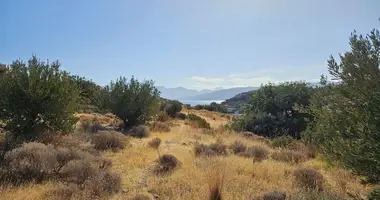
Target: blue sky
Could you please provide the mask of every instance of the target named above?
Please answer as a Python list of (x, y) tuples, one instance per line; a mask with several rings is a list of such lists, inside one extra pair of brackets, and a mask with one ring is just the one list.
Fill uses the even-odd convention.
[(87, 77), (102, 85), (121, 76), (129, 77), (133, 75), (140, 79), (154, 79), (157, 85), (172, 87), (182, 86), (195, 89), (244, 86), (257, 86), (268, 81), (305, 80), (312, 81), (318, 79), (321, 73), (326, 73), (327, 69), (326, 61), (330, 54), (336, 55), (348, 49), (348, 37), (355, 28), (359, 33), (367, 33), (374, 28), (380, 28), (380, 0), (190, 0), (79, 0), (1, 0), (0, 5), (0, 63), (9, 63), (17, 59), (27, 60), (33, 54), (44, 60), (60, 60), (63, 69), (75, 74)]

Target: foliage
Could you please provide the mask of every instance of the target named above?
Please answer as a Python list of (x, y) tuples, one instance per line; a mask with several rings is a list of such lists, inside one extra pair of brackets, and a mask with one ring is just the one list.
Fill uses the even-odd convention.
[(187, 117), (189, 121), (193, 123), (193, 125), (199, 128), (203, 128), (210, 129), (211, 127), (209, 123), (204, 119), (203, 118), (198, 116), (194, 114), (189, 113)]
[(99, 107), (103, 97), (101, 94), (102, 94), (102, 87), (98, 85), (91, 80), (87, 80), (86, 78), (77, 76), (75, 75), (76, 76), (71, 76), (79, 91), (79, 98), (80, 110), (83, 112), (97, 112), (104, 113), (107, 111), (105, 110), (101, 110)]
[(178, 168), (178, 167), (183, 164), (174, 156), (169, 154), (165, 154), (159, 158), (157, 167), (156, 168), (155, 172), (159, 174), (165, 173), (169, 173), (173, 171), (174, 169)]
[(159, 111), (155, 119), (156, 121), (165, 122), (169, 120), (170, 120), (170, 116), (164, 111), (160, 111), (160, 113)]
[(222, 105), (215, 102), (213, 102), (208, 105), (198, 105), (194, 106), (194, 109), (197, 110), (205, 110), (219, 112), (223, 113), (227, 113), (227, 111), (223, 105), (222, 107)]
[(322, 154), (331, 162), (337, 162), (350, 169), (357, 174), (366, 177), (367, 181), (372, 182), (380, 182), (380, 139), (380, 123), (379, 125), (380, 113), (380, 35), (378, 31), (374, 30), (367, 36), (358, 35), (354, 32), (350, 38), (351, 50), (340, 56), (340, 63), (338, 63), (332, 55), (328, 62), (328, 69), (330, 74), (339, 84), (330, 84), (321, 89), (312, 97), (309, 112), (314, 116), (314, 121), (309, 127), (308, 131), (305, 135), (305, 140), (318, 146)]
[(231, 149), (232, 150), (234, 154), (239, 154), (237, 153), (245, 152), (247, 148), (245, 144), (240, 141), (236, 140), (235, 142), (229, 145), (229, 149)]
[(380, 187), (375, 187), (375, 188), (371, 190), (368, 194), (368, 200), (376, 200), (380, 199)]
[(150, 135), (150, 132), (148, 128), (144, 125), (138, 125), (140, 126), (136, 126), (129, 130), (126, 134), (131, 136), (134, 137), (140, 138), (147, 137)]
[(273, 147), (277, 147), (284, 148), (288, 146), (294, 142), (295, 141), (292, 137), (288, 136), (281, 136), (277, 137), (273, 139), (271, 144)]
[(237, 131), (250, 131), (262, 136), (273, 137), (285, 135), (289, 135), (296, 138), (300, 138), (300, 133), (306, 128), (308, 120), (310, 120), (310, 114), (300, 112), (295, 109), (295, 105), (300, 105), (307, 106), (311, 95), (313, 91), (313, 89), (303, 82), (287, 82), (278, 85), (270, 84), (261, 86), (259, 89), (252, 92), (247, 105), (244, 115), (234, 119), (231, 125), (231, 128)]
[(142, 125), (153, 118), (158, 112), (159, 108), (158, 104), (160, 99), (159, 95), (159, 91), (154, 86), (154, 81), (148, 81), (140, 82), (133, 77), (129, 81), (125, 77), (121, 77), (114, 82), (112, 82), (104, 88), (106, 96), (103, 101), (107, 108), (124, 122), (125, 128), (126, 130), (136, 125)]
[(280, 151), (272, 153), (271, 158), (275, 160), (283, 162), (296, 163), (305, 162), (307, 159), (307, 155), (303, 153), (295, 151), (287, 150), (283, 150), (281, 151)]
[(94, 146), (95, 149), (100, 150), (106, 150), (110, 149), (114, 151), (121, 150), (119, 149), (124, 149), (128, 143), (128, 141), (126, 137), (122, 134), (118, 132), (101, 131), (91, 136), (91, 142)]
[(169, 116), (174, 117), (175, 117), (175, 114), (180, 112), (182, 109), (182, 103), (176, 100), (165, 100), (161, 105), (161, 110), (165, 111)]
[(246, 151), (240, 153), (237, 155), (249, 158), (253, 158), (254, 162), (260, 162), (268, 158), (269, 152), (267, 149), (261, 146), (253, 146), (246, 149)]
[(194, 152), (195, 156), (211, 156), (226, 155), (227, 153), (226, 149), (228, 147), (220, 142), (216, 142), (209, 145), (201, 144), (196, 144), (194, 148)]
[(69, 74), (59, 69), (60, 65), (58, 61), (50, 63), (46, 63), (39, 60), (34, 55), (26, 64), (19, 60), (12, 63), (6, 73), (0, 76), (0, 92), (2, 97), (0, 99), (0, 121), (7, 123), (5, 128), (8, 132), (8, 138), (18, 142), (27, 141), (31, 141), (39, 139), (40, 135), (48, 131), (53, 134), (60, 132), (69, 132), (73, 130), (73, 126), (75, 122), (73, 115), (77, 108), (77, 102), (79, 93), (77, 88)]
[(323, 185), (324, 179), (322, 175), (319, 172), (312, 168), (299, 168), (293, 172), (293, 174), (295, 178), (296, 183), (301, 187), (314, 190), (323, 191)]

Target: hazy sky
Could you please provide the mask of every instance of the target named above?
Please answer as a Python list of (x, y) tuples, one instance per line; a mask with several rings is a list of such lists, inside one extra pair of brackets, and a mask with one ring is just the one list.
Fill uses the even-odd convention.
[(87, 77), (102, 85), (120, 76), (129, 77), (133, 75), (140, 79), (152, 79), (159, 85), (170, 87), (182, 86), (196, 89), (243, 86), (257, 86), (268, 81), (303, 80), (318, 80), (321, 73), (326, 73), (327, 69), (326, 61), (330, 54), (336, 55), (348, 49), (348, 38), (354, 29), (361, 33), (367, 33), (374, 28), (380, 28), (380, 0), (158, 0), (0, 0), (0, 63), (10, 63), (18, 58), (26, 60), (36, 53), (38, 58), (53, 60), (59, 59), (64, 69), (76, 74)]

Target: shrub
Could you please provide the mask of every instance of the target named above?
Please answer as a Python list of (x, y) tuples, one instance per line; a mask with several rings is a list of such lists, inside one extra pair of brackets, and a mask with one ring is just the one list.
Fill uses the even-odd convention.
[(148, 145), (153, 148), (158, 149), (158, 147), (159, 147), (161, 143), (161, 139), (159, 138), (156, 138), (152, 139), (152, 140), (148, 142)]
[(182, 120), (183, 120), (187, 119), (187, 115), (183, 113), (181, 113), (179, 112), (175, 114), (175, 118)]
[(10, 136), (11, 142), (16, 142), (19, 144), (25, 141), (34, 141), (40, 138), (40, 134), (49, 130), (52, 135), (61, 132), (71, 132), (76, 121), (73, 116), (78, 106), (79, 91), (68, 73), (60, 70), (60, 65), (58, 61), (50, 63), (46, 63), (39, 61), (34, 55), (26, 64), (19, 60), (12, 63), (6, 73), (1, 75), (0, 82), (0, 119), (7, 123), (5, 128)]
[(151, 200), (153, 199), (149, 196), (144, 194), (139, 194), (134, 197), (129, 200)]
[(114, 82), (112, 82), (104, 88), (103, 102), (102, 104), (118, 117), (122, 120), (125, 126), (124, 129), (144, 124), (149, 121), (153, 119), (159, 111), (159, 103), (160, 99), (159, 92), (154, 86), (154, 81), (148, 81), (140, 82), (133, 77), (129, 81), (125, 77), (121, 77)]
[(290, 195), (289, 200), (345, 200), (345, 198), (339, 196), (331, 193), (329, 192), (324, 192), (313, 190), (302, 190), (294, 194)]
[(275, 160), (283, 162), (298, 163), (303, 162), (307, 160), (307, 156), (304, 154), (300, 152), (287, 150), (283, 150), (281, 151), (272, 153), (271, 158)]
[(178, 102), (180, 101), (174, 100), (167, 100), (167, 102), (166, 100), (162, 106), (164, 107), (163, 109), (169, 116), (174, 117), (175, 117), (175, 114), (180, 112), (182, 109), (182, 103)]
[(209, 123), (204, 119), (203, 118), (198, 116), (194, 114), (188, 114), (188, 120), (190, 121), (190, 125), (191, 125), (197, 128), (203, 128), (210, 129), (211, 127)]
[(175, 168), (179, 167), (182, 163), (174, 156), (169, 154), (165, 154), (159, 158), (157, 168), (156, 166), (155, 172), (158, 173), (168, 173), (172, 172)]
[(292, 144), (295, 140), (290, 136), (278, 136), (280, 137), (275, 137), (272, 141), (271, 146), (276, 147), (284, 148), (288, 147), (288, 145)]
[(371, 190), (368, 194), (368, 200), (379, 200), (380, 198), (380, 187), (375, 187), (375, 188)]
[(240, 156), (249, 157), (249, 158), (253, 158), (254, 161), (261, 162), (263, 160), (267, 159), (269, 154), (269, 151), (265, 148), (261, 146), (253, 146), (247, 149), (246, 150), (246, 151), (239, 153)]
[(168, 114), (164, 111), (160, 111), (157, 115), (156, 117), (156, 121), (165, 122), (169, 120), (170, 120), (170, 118)]
[(95, 176), (91, 176), (88, 180), (85, 189), (89, 193), (91, 197), (96, 197), (107, 196), (113, 193), (116, 193), (120, 191), (121, 187), (121, 179), (119, 175), (115, 173), (111, 173), (106, 171), (100, 171), (100, 173), (99, 174)]
[(245, 144), (244, 144), (240, 141), (236, 140), (234, 143), (230, 144), (229, 149), (231, 149), (232, 150), (234, 154), (239, 154), (237, 153), (245, 152), (247, 148)]
[(265, 200), (286, 200), (286, 194), (285, 192), (275, 191), (271, 191), (273, 192), (268, 192), (264, 194), (262, 199)]
[(171, 129), (166, 123), (157, 121), (154, 121), (151, 126), (150, 130), (154, 132), (170, 132), (171, 130)]
[(222, 155), (226, 155), (227, 153), (226, 148), (227, 150), (227, 146), (219, 142), (214, 143), (209, 145), (201, 144), (196, 144), (194, 148), (195, 157), (196, 156), (213, 156)]
[(149, 129), (146, 126), (142, 125), (138, 125), (140, 126), (136, 126), (131, 129), (127, 132), (127, 134), (133, 137), (141, 138), (145, 137), (149, 137), (150, 133)]
[(299, 168), (293, 172), (293, 174), (295, 178), (296, 184), (297, 184), (301, 187), (308, 189), (313, 189), (321, 191), (323, 191), (323, 181), (324, 181), (323, 177), (319, 172), (312, 168)]
[(94, 118), (81, 118), (79, 122), (80, 122), (80, 128), (82, 132), (89, 133), (95, 133), (101, 130), (103, 130), (103, 127), (97, 119), (96, 117)]
[(48, 178), (49, 175), (53, 174), (54, 170), (57, 165), (57, 160), (55, 150), (52, 145), (45, 145), (40, 143), (33, 142), (29, 143), (25, 143), (20, 147), (12, 150), (6, 153), (5, 158), (6, 166), (9, 173), (12, 177), (2, 177), (8, 179), (11, 183), (18, 184), (23, 182), (34, 181), (39, 182)]
[(91, 138), (91, 144), (93, 144), (95, 149), (100, 150), (106, 150), (110, 149), (116, 151), (125, 148), (127, 144), (127, 140), (125, 136), (122, 134), (117, 132), (113, 132), (103, 131), (93, 135)]

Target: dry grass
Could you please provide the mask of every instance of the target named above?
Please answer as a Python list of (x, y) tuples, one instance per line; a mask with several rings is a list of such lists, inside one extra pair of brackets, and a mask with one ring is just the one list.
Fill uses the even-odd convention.
[[(154, 132), (148, 137), (141, 139), (133, 138), (129, 141), (131, 146), (118, 152), (107, 151), (101, 154), (112, 161), (111, 171), (120, 174), (122, 191), (107, 198), (113, 200), (132, 199), (138, 195), (144, 194), (148, 197), (158, 196), (158, 199), (180, 200), (185, 199), (193, 200), (204, 199), (210, 199), (210, 191), (216, 191), (221, 194), (223, 200), (246, 199), (252, 199), (256, 197), (263, 197), (266, 192), (277, 191), (285, 192), (288, 197), (299, 193), (299, 188), (295, 187), (296, 179), (293, 172), (300, 168), (315, 168), (323, 177), (323, 189), (339, 195), (348, 200), (350, 195), (354, 194), (364, 198), (372, 188), (361, 184), (359, 178), (341, 169), (329, 166), (317, 157), (303, 162), (284, 162), (272, 159), (268, 159), (252, 164), (252, 160), (232, 154), (227, 156), (202, 157), (194, 157), (193, 146), (198, 143), (209, 145), (217, 142), (217, 137), (222, 138), (224, 144), (231, 144), (237, 141), (244, 141), (245, 146), (260, 146), (266, 148), (270, 152), (278, 152), (269, 146), (265, 140), (248, 139), (242, 135), (220, 131), (215, 134), (203, 134), (200, 130), (184, 125), (184, 121), (177, 120), (178, 126), (172, 127), (170, 132), (158, 133)], [(57, 182), (45, 182), (45, 183), (14, 188), (0, 188), (1, 198), (8, 199), (33, 200), (44, 199), (44, 193), (59, 186)], [(154, 174), (157, 157), (157, 150), (153, 148), (147, 148), (148, 142), (157, 137), (162, 141), (158, 148), (162, 155), (167, 154), (175, 156), (182, 164), (171, 173), (163, 176)], [(210, 123), (211, 127), (215, 129), (228, 122), (227, 118), (213, 112), (188, 110), (184, 109), (184, 113), (192, 112), (204, 118)], [(224, 173), (222, 186), (215, 181), (210, 181), (223, 171)]]

